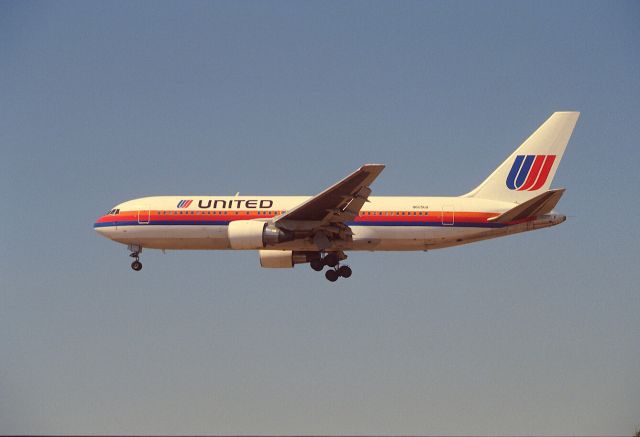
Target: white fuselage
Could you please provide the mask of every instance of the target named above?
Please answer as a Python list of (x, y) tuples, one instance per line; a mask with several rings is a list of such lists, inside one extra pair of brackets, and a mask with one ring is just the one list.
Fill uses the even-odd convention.
[[(492, 222), (487, 220), (514, 207), (514, 203), (466, 197), (377, 197), (371, 196), (356, 218), (347, 224), (354, 234), (346, 241), (334, 241), (328, 250), (372, 250), (393, 251), (426, 250), (447, 247), (555, 225), (565, 220), (563, 215), (547, 214), (542, 217), (507, 224)], [(310, 198), (305, 196), (159, 196), (136, 199), (119, 204), (107, 214), (99, 218), (94, 225), (96, 231), (109, 239), (125, 244), (148, 248), (172, 250), (183, 249), (199, 249), (208, 250), (231, 249), (228, 233), (228, 223), (237, 220), (266, 220), (281, 214)], [(270, 246), (266, 248), (299, 251), (317, 251), (318, 247), (307, 237)]]

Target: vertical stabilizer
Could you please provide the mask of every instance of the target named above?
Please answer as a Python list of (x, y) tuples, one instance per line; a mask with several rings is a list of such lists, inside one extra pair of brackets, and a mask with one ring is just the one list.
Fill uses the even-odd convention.
[(489, 177), (473, 190), (464, 196), (481, 198), (520, 203), (532, 198), (548, 190), (552, 182), (580, 113), (576, 112), (556, 112), (544, 123), (495, 170)]

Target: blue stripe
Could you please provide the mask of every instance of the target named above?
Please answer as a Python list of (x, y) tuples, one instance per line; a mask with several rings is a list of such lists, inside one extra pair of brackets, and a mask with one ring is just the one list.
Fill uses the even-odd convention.
[[(402, 227), (466, 227), (489, 228), (500, 228), (507, 225), (500, 223), (489, 223), (485, 222), (469, 223), (458, 223), (451, 225), (444, 225), (439, 222), (390, 222), (360, 221), (358, 222), (351, 222), (345, 223), (349, 226), (378, 226), (391, 227), (395, 226)], [(110, 222), (108, 223), (95, 223), (94, 228), (121, 226), (143, 226), (166, 225), (199, 225), (203, 226), (212, 225), (224, 226), (229, 224), (231, 221), (173, 221), (155, 220), (148, 223), (141, 224), (136, 221)]]
[(517, 155), (513, 165), (507, 178), (506, 183), (507, 187), (512, 190), (516, 189), (515, 183), (515, 179), (524, 159), (524, 155)]
[(533, 162), (536, 155), (527, 155), (522, 166), (522, 168), (519, 173), (515, 184), (517, 188), (521, 187), (524, 183), (530, 171)]
[(357, 222), (349, 222), (345, 225), (352, 226), (381, 226), (390, 227), (394, 226), (407, 227), (458, 227), (472, 227), (493, 228), (497, 228), (505, 226), (504, 224), (487, 222), (474, 222), (470, 223), (464, 222), (456, 223), (452, 225), (444, 225), (440, 222), (391, 222), (359, 221)]

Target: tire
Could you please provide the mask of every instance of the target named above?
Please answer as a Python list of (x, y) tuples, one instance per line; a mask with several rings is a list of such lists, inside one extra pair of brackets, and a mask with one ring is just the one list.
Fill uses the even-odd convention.
[(345, 265), (343, 265), (337, 271), (339, 275), (340, 276), (344, 278), (348, 278), (352, 275), (352, 271), (350, 267)]
[(339, 260), (337, 255), (334, 253), (328, 253), (324, 258), (324, 264), (330, 267), (334, 267), (338, 264)]
[(324, 267), (324, 263), (323, 263), (322, 259), (315, 259), (310, 262), (310, 264), (311, 268), (316, 271), (322, 271)]
[(131, 268), (135, 271), (140, 271), (142, 268), (142, 263), (138, 261), (134, 261), (133, 263), (132, 261)]
[(337, 271), (332, 269), (331, 270), (327, 270), (327, 271), (325, 274), (326, 279), (332, 282), (335, 282), (338, 278), (339, 276)]

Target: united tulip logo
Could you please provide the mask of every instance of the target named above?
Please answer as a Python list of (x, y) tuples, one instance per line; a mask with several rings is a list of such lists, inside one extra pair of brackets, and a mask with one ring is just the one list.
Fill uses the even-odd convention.
[(192, 200), (182, 200), (177, 204), (177, 208), (188, 208), (192, 202)]
[(556, 155), (517, 155), (506, 181), (506, 185), (510, 190), (525, 191), (535, 191), (539, 189), (545, 184), (556, 157)]

